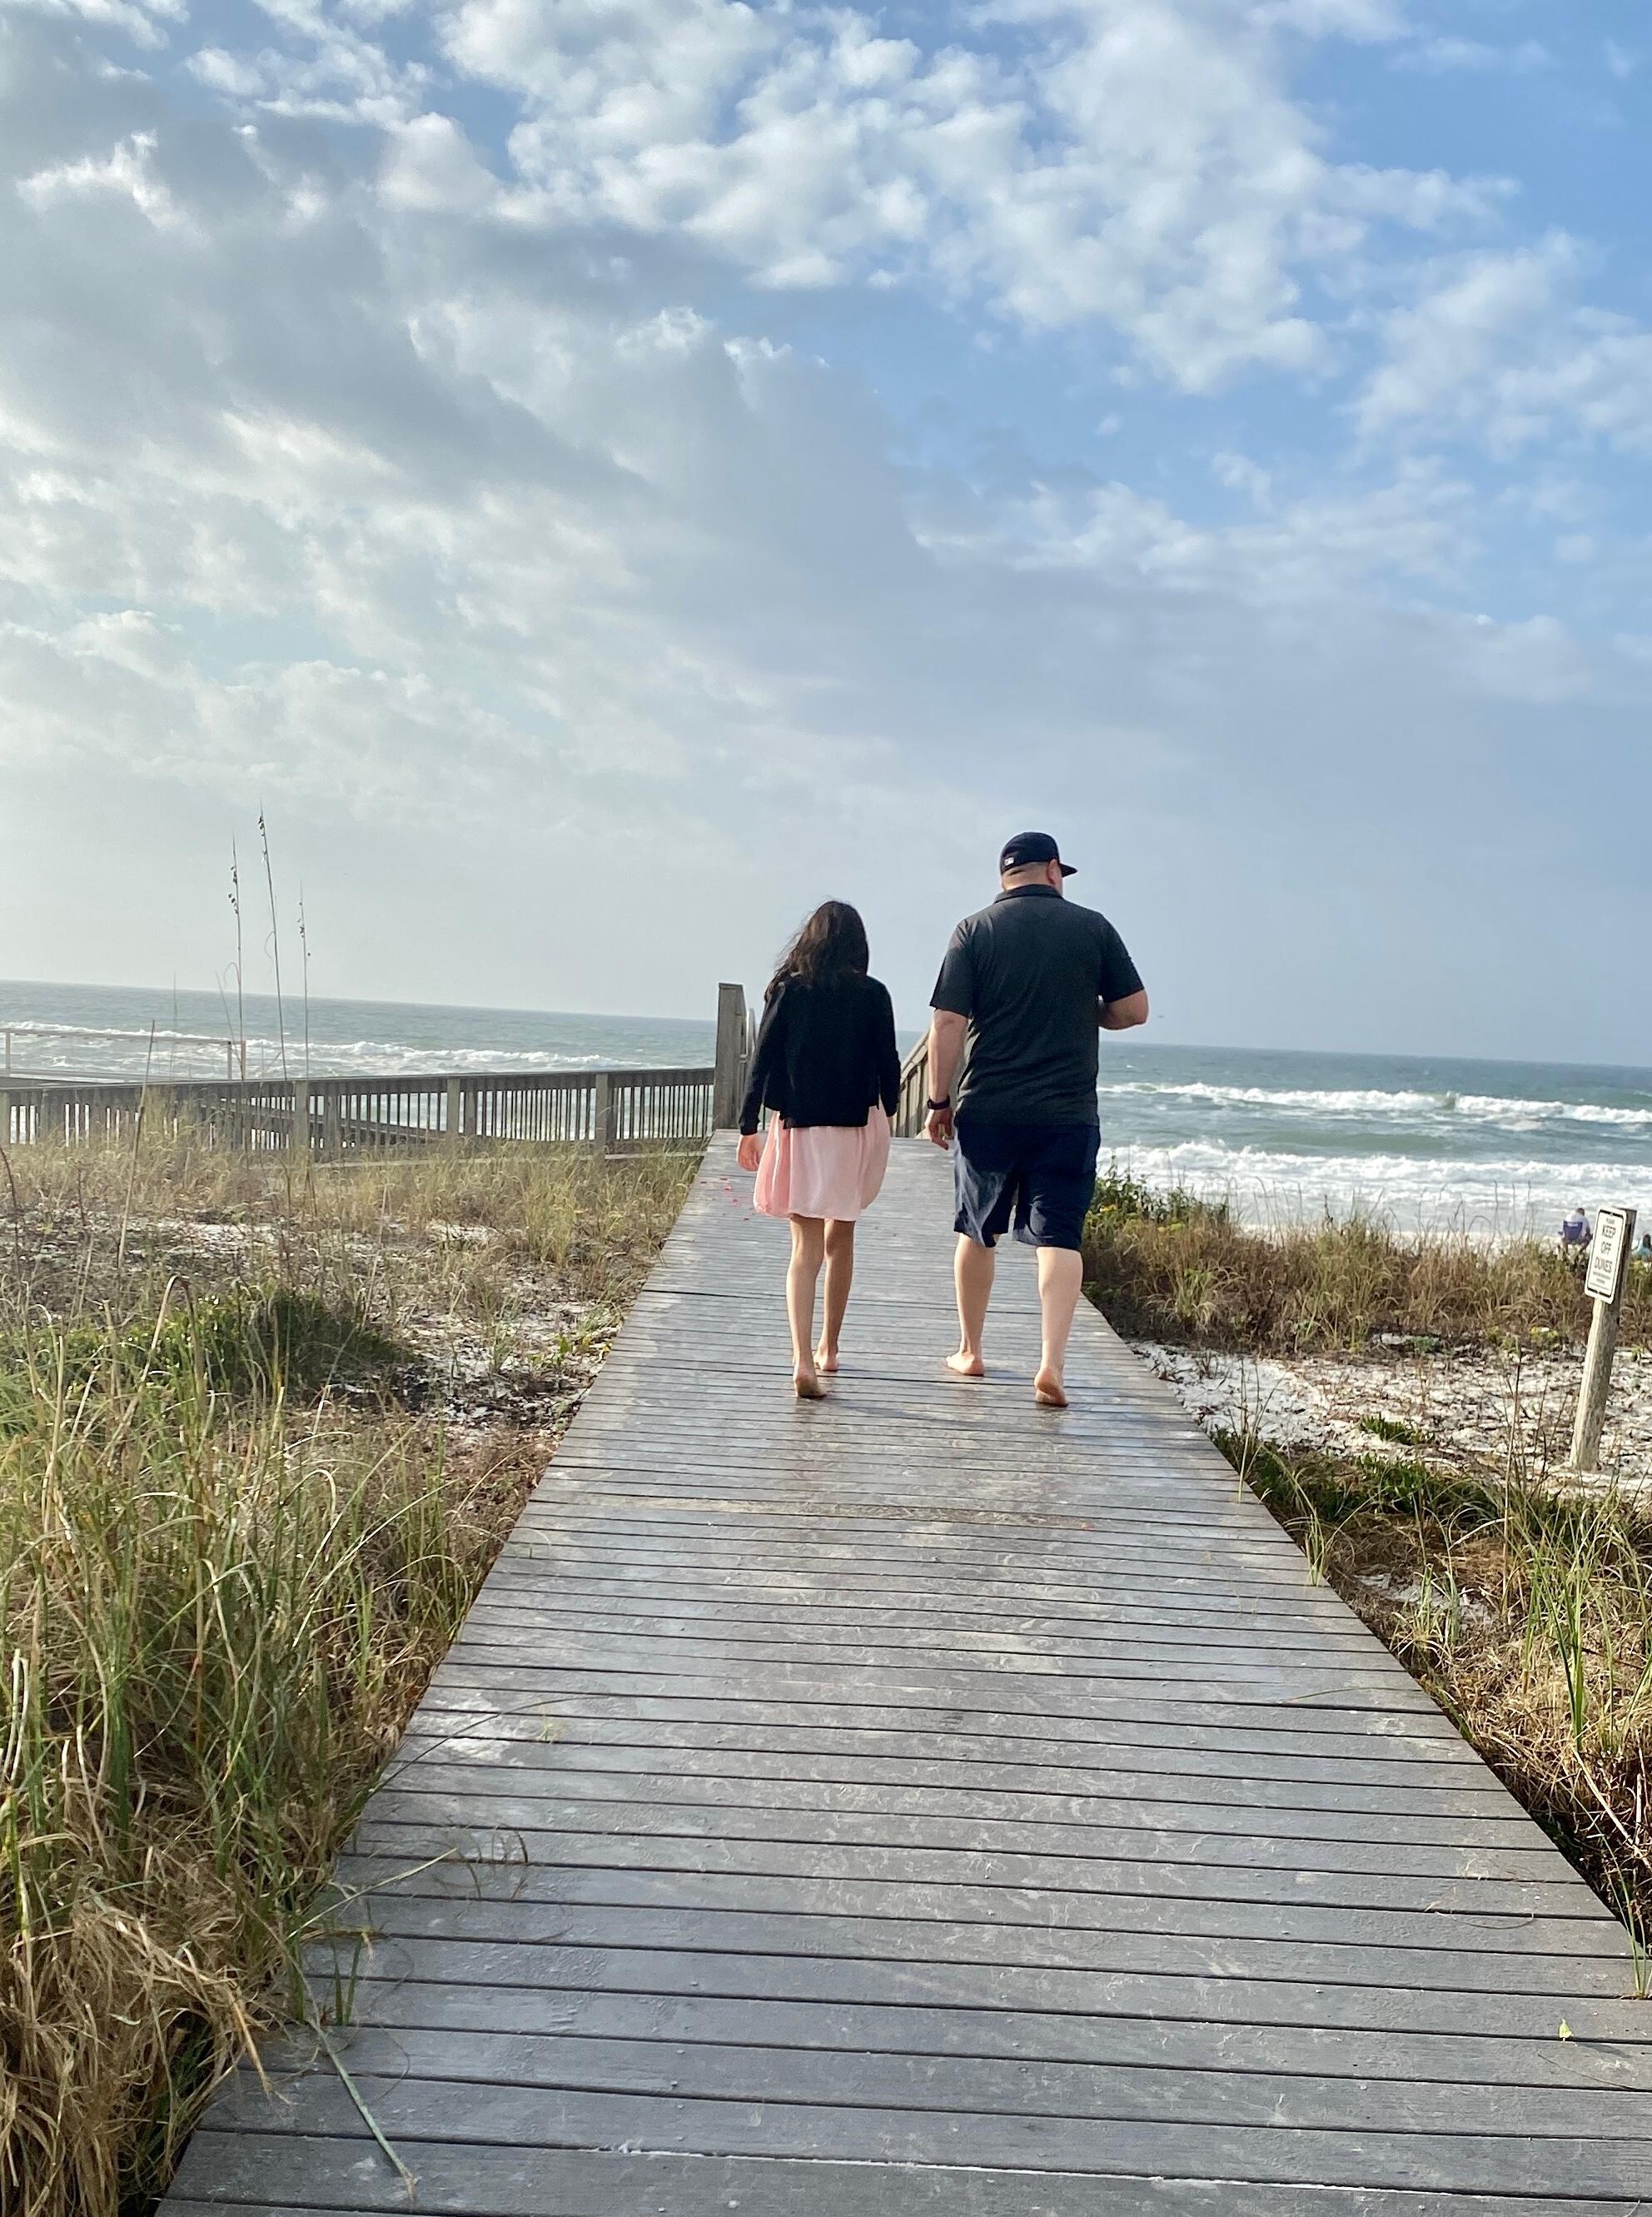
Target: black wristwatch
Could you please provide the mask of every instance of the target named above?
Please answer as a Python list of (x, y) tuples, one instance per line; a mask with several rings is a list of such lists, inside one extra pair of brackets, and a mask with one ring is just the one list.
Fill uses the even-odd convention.
[(940, 1099), (930, 1098), (927, 1100), (926, 1106), (927, 1112), (933, 1113), (948, 1108), (952, 1106), (950, 1096)]

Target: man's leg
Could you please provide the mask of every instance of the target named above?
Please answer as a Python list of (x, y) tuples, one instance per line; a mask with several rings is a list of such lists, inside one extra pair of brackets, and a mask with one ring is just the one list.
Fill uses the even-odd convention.
[(1082, 1287), (1083, 1263), (1082, 1253), (1071, 1248), (1046, 1246), (1038, 1249), (1038, 1275), (1042, 1320), (1042, 1360), (1034, 1383), (1034, 1399), (1043, 1405), (1061, 1408), (1069, 1405), (1064, 1389), (1064, 1362), (1070, 1331)]
[(830, 1220), (825, 1225), (824, 1321), (816, 1358), (819, 1369), (829, 1374), (837, 1371), (840, 1336), (853, 1281), (855, 1226), (854, 1220)]
[(955, 1257), (955, 1287), (960, 1327), (960, 1344), (958, 1352), (947, 1358), (947, 1366), (959, 1375), (978, 1379), (985, 1374), (981, 1349), (984, 1323), (995, 1276), (996, 1251), (960, 1234), (958, 1238)]
[(817, 1283), (825, 1248), (823, 1220), (794, 1215), (790, 1218), (793, 1248), (786, 1281), (787, 1309), (794, 1355), (794, 1386), (799, 1399), (823, 1399), (823, 1390), (819, 1384), (813, 1348), (813, 1325)]

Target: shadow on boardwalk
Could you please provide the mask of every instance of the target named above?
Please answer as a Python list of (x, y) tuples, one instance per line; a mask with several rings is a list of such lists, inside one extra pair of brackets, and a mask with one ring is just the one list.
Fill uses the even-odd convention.
[(344, 1923), (374, 1936), (337, 1949), (354, 2021), (333, 2039), (361, 2103), (304, 2035), (269, 2053), (274, 2097), (243, 2072), (194, 2138), (167, 2212), (404, 2209), (409, 2190), (370, 2133), (364, 2106), (417, 2180), (413, 2206), (461, 2217), (1105, 2217), (1199, 2211), (1211, 2217), (1603, 2217), (1652, 2194), (1652, 2017), (1635, 2001), (1624, 1934), (1403, 1671), (1334, 1596), (1306, 1585), (1301, 1557), (1161, 1387), (1087, 1308), (1079, 1316), (1067, 1415), (1032, 1410), (1037, 1322), (1030, 1269), (1006, 1261), (983, 1385), (952, 1380), (946, 1164), (920, 1144), (897, 1147), (884, 1201), (866, 1222), (844, 1371), (826, 1405), (790, 1399), (777, 1242), (719, 1139), (625, 1332), (429, 1691), (341, 1868)]

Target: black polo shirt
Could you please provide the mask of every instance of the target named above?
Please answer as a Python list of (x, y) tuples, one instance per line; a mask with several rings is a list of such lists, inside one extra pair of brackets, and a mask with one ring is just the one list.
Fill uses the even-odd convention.
[(1106, 919), (1045, 886), (1029, 886), (1002, 892), (992, 905), (962, 921), (952, 936), (932, 997), (932, 1006), (968, 1018), (965, 1067), (955, 1088), (954, 1108), (984, 1122), (1097, 1123), (1099, 1006), (1140, 992), (1143, 983), (1118, 932)]

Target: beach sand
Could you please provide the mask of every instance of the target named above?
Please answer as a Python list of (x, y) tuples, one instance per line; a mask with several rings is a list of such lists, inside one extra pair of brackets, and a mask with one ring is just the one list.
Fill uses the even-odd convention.
[[(1519, 1355), (1501, 1349), (1401, 1350), (1362, 1356), (1312, 1356), (1285, 1361), (1132, 1342), (1132, 1349), (1172, 1386), (1185, 1407), (1207, 1430), (1252, 1430), (1273, 1448), (1409, 1460), (1500, 1479), (1512, 1470), (1526, 1479), (1567, 1485), (1579, 1484), (1566, 1470), (1582, 1364), (1579, 1350)], [(1619, 1485), (1640, 1492), (1652, 1488), (1652, 1349), (1627, 1349), (1618, 1352), (1598, 1479), (1585, 1483)], [(1411, 1439), (1384, 1439), (1360, 1423), (1374, 1417), (1406, 1429)]]

